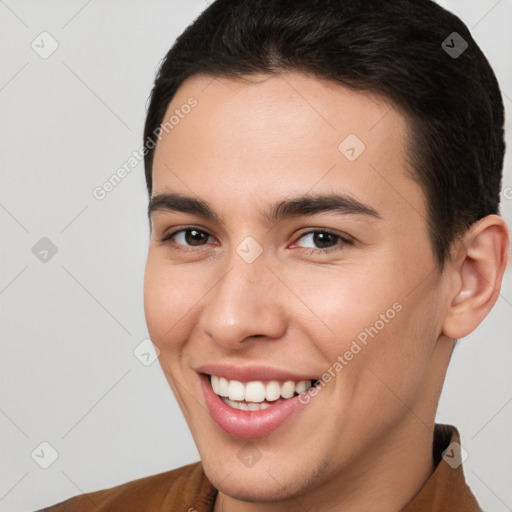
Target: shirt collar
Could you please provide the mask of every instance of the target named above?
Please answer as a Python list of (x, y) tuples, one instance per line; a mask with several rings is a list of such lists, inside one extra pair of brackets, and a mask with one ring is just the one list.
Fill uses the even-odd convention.
[(445, 512), (449, 510), (456, 510), (462, 512), (481, 512), (481, 508), (465, 480), (462, 464), (463, 459), (460, 441), (460, 434), (455, 426), (436, 423), (434, 431), (433, 454), (435, 469), (431, 476), (412, 500), (401, 512)]

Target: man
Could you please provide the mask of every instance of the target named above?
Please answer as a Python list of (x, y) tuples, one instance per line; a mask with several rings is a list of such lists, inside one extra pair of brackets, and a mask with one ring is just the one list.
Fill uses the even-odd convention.
[(463, 22), (429, 0), (216, 0), (179, 38), (162, 63), (151, 97), (145, 128), (145, 156), (151, 235), (145, 278), (145, 311), (150, 337), (160, 351), (159, 362), (183, 412), (200, 454), (201, 462), (68, 500), (45, 510), (164, 511), (296, 511), (480, 511), (480, 505), (464, 481), (457, 428), (435, 424), (436, 408), (455, 341), (471, 333), (487, 315), (497, 299), (508, 256), (508, 230), (498, 211), (503, 157), (503, 106), (495, 75)]

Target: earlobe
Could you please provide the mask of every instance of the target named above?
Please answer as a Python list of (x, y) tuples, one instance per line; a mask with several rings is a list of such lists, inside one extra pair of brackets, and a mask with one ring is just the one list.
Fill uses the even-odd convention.
[(487, 315), (494, 305), (497, 299), (508, 260), (509, 233), (504, 221), (499, 215), (489, 215), (475, 223), (461, 240), (456, 242), (457, 254), (453, 259), (454, 263), (449, 264), (448, 272), (452, 273), (452, 282), (447, 313), (443, 325), (443, 333), (453, 339), (459, 339), (473, 332)]

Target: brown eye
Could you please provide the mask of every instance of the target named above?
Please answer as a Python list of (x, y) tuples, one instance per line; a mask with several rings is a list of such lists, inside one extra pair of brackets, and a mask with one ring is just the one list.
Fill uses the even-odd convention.
[(352, 244), (352, 241), (345, 237), (333, 232), (325, 230), (315, 230), (303, 234), (298, 240), (306, 240), (309, 245), (301, 245), (302, 248), (308, 249), (313, 252), (326, 252), (336, 249), (338, 245), (340, 249), (347, 244)]
[(318, 232), (313, 234), (313, 241), (317, 247), (322, 248), (330, 247), (336, 244), (339, 238), (338, 236), (331, 233), (325, 232)]
[(170, 241), (174, 244), (180, 246), (191, 247), (195, 247), (204, 245), (209, 241), (210, 235), (204, 231), (199, 230), (195, 228), (186, 228), (171, 233), (165, 236), (161, 240), (161, 242)]
[(202, 242), (207, 242), (208, 238), (207, 234), (201, 231), (194, 229), (183, 230), (185, 234), (184, 239), (187, 244), (193, 245), (202, 245)]

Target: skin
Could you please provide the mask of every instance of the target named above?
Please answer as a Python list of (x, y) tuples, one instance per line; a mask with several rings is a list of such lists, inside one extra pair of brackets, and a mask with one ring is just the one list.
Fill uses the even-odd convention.
[[(437, 267), (427, 231), (426, 199), (419, 185), (411, 179), (406, 159), (408, 126), (404, 115), (383, 98), (367, 92), (358, 92), (299, 73), (284, 73), (274, 77), (262, 75), (239, 79), (193, 76), (182, 85), (169, 106), (165, 119), (194, 95), (198, 106), (157, 143), (153, 171), (153, 195), (175, 192), (206, 200), (222, 220), (212, 221), (193, 214), (161, 210), (152, 214), (152, 231), (145, 276), (145, 311), (150, 337), (161, 352), (159, 361), (191, 430), (208, 478), (219, 490), (215, 511), (294, 511), (300, 509), (321, 511), (400, 510), (413, 498), (433, 472), (432, 445), (436, 408), (455, 339), (471, 333), (495, 304), (507, 260), (508, 234), (503, 220), (494, 214), (479, 221), (454, 246), (443, 273)], [(403, 307), (305, 407), (267, 437), (249, 442), (226, 435), (210, 417), (194, 368), (206, 363), (255, 364), (321, 376), (364, 330), (374, 324), (396, 302)], [(376, 209), (382, 218), (326, 212), (269, 223), (261, 214), (272, 204), (292, 195), (343, 192)], [(364, 142), (366, 149), (355, 161), (349, 161), (337, 147), (351, 132)], [(262, 246), (264, 252), (250, 265), (235, 250), (248, 235)], [(190, 227), (206, 232), (203, 242), (192, 246), (182, 234), (162, 243), (163, 235)], [(351, 245), (332, 237), (326, 246), (317, 245), (310, 231), (327, 228), (353, 240)], [(237, 456), (241, 450), (258, 448), (262, 459), (247, 468)]]

